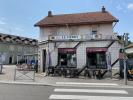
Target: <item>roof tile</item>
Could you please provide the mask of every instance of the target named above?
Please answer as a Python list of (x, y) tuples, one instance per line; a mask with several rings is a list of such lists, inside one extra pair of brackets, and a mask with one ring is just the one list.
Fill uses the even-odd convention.
[(105, 12), (92, 12), (86, 13), (70, 14), (54, 15), (50, 16), (50, 17), (48, 16), (43, 19), (34, 25), (37, 26), (41, 26), (46, 27), (53, 26), (62, 25), (60, 26), (68, 24), (69, 25), (75, 25), (79, 24), (77, 25), (88, 24), (103, 23), (113, 22), (117, 22), (119, 20), (117, 19), (108, 12), (107, 11)]

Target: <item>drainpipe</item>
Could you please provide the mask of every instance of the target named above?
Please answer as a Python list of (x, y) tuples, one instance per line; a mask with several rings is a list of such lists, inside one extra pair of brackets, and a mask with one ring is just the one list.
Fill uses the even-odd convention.
[(116, 26), (117, 22), (115, 22), (114, 26), (113, 24), (113, 30), (115, 26)]
[(124, 59), (123, 58), (124, 62), (124, 82), (126, 86), (127, 84), (127, 72), (126, 59), (125, 49), (125, 45), (127, 45), (128, 37), (128, 33), (124, 33), (123, 38), (123, 47)]

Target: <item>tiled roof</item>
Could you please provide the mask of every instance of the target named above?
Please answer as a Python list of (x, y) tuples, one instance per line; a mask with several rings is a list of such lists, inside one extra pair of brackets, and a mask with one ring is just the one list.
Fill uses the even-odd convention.
[(117, 19), (108, 12), (107, 11), (103, 12), (101, 11), (99, 12), (90, 12), (86, 13), (70, 14), (54, 15), (48, 16), (43, 19), (35, 24), (35, 26), (44, 27), (57, 26), (72, 25), (82, 25), (89, 24), (104, 23), (109, 23), (116, 22), (119, 20)]
[[(7, 43), (5, 42), (15, 43), (19, 44), (17, 43), (21, 44), (25, 44), (24, 40), (25, 42), (25, 40), (28, 41), (28, 44), (25, 45), (38, 45), (38, 40), (24, 37), (18, 36), (7, 34), (0, 33), (0, 42)], [(10, 41), (6, 41), (6, 38), (10, 38)], [(32, 43), (33, 42), (35, 43)]]
[(127, 47), (126, 45), (126, 49), (131, 48), (133, 48), (133, 43), (131, 45), (130, 43)]

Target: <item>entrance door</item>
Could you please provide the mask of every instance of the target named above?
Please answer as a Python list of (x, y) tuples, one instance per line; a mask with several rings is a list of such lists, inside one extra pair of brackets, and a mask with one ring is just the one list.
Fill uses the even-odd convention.
[(94, 52), (90, 53), (87, 53), (87, 65), (90, 67), (88, 68), (92, 68), (95, 69), (97, 64), (96, 57), (96, 53), (92, 53)]
[(43, 60), (42, 58), (43, 64), (43, 72), (45, 72), (46, 62), (46, 50), (43, 50), (43, 58), (42, 56)]
[(9, 57), (9, 64), (12, 64), (12, 57)]

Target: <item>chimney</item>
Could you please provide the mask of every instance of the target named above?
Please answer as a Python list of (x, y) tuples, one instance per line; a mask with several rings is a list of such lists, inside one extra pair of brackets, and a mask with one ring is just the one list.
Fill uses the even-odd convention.
[(52, 11), (48, 11), (48, 17), (52, 17)]
[(102, 12), (105, 13), (106, 11), (105, 7), (103, 5), (102, 7)]

